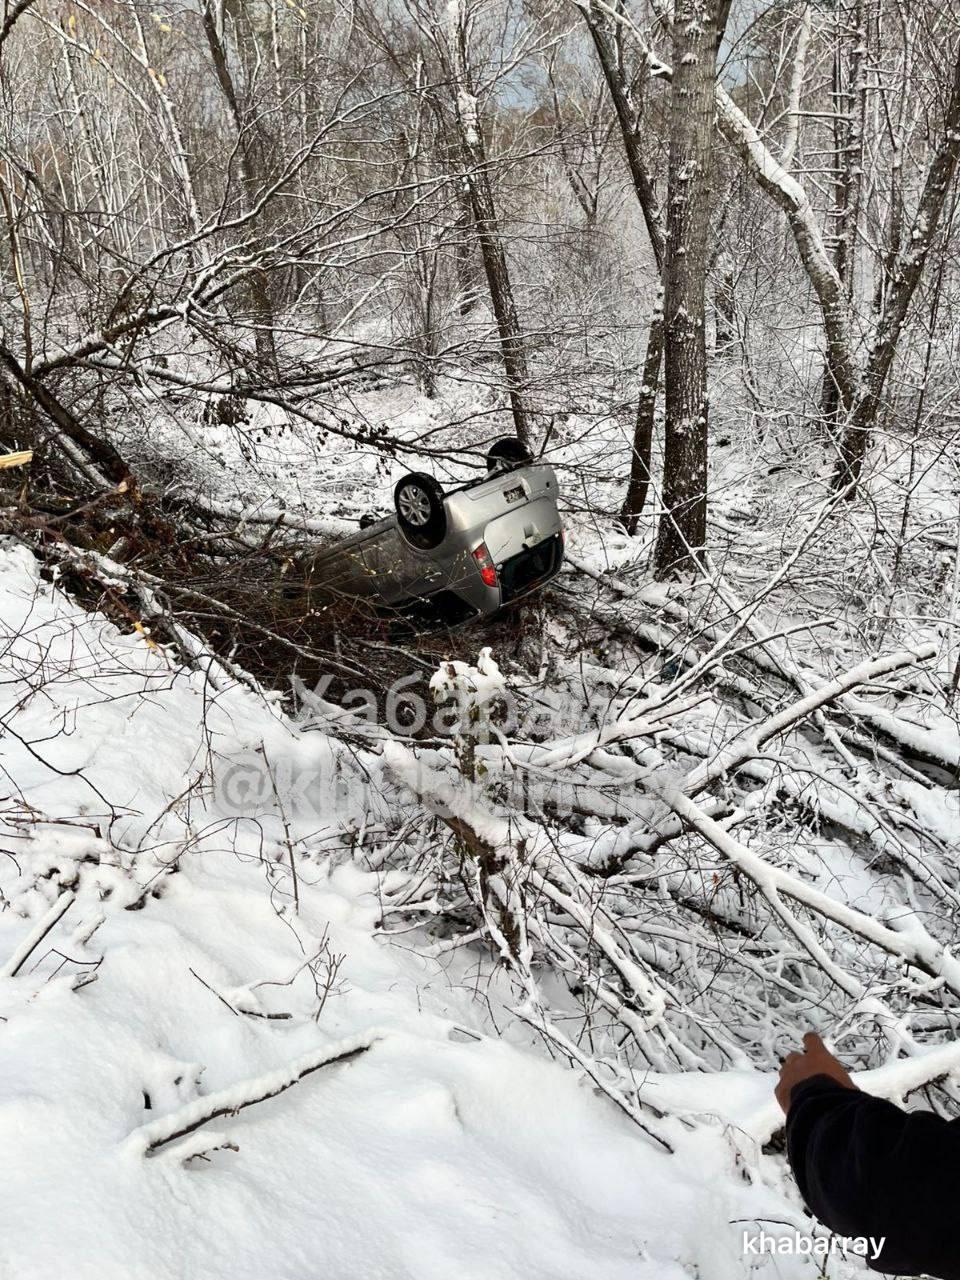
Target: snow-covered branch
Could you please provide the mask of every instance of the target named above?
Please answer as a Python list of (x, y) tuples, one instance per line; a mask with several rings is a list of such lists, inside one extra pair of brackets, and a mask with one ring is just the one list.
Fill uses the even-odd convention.
[(124, 1144), (133, 1152), (152, 1155), (167, 1144), (190, 1133), (217, 1118), (236, 1115), (242, 1110), (279, 1095), (322, 1068), (350, 1061), (367, 1051), (385, 1036), (383, 1031), (373, 1030), (362, 1035), (351, 1037), (298, 1057), (287, 1065), (197, 1099), (134, 1130)]

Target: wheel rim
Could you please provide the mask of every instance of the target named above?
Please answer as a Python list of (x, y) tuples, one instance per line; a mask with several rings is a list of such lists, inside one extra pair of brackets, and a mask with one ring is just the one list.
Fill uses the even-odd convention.
[(425, 526), (429, 521), (431, 513), (431, 505), (428, 494), (418, 486), (414, 485), (403, 486), (398, 495), (398, 504), (401, 515), (410, 524), (419, 527)]

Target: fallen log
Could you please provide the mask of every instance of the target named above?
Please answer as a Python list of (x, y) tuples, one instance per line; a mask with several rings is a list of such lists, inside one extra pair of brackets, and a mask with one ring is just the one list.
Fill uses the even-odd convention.
[(125, 1143), (129, 1148), (149, 1157), (167, 1144), (192, 1132), (216, 1118), (235, 1115), (244, 1109), (277, 1096), (321, 1068), (354, 1059), (371, 1048), (385, 1033), (379, 1030), (373, 1030), (299, 1057), (287, 1065), (197, 1099), (168, 1114), (139, 1127), (128, 1136)]

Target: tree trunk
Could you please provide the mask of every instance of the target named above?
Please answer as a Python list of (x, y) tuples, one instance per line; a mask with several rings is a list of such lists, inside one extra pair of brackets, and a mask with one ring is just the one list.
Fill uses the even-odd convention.
[(651, 476), (652, 443), (655, 417), (655, 410), (664, 342), (664, 333), (661, 289), (658, 295), (655, 311), (649, 328), (646, 353), (638, 401), (629, 481), (620, 517), (623, 527), (630, 536), (635, 534), (646, 502)]
[(469, 193), (465, 190), (462, 194), (458, 192), (458, 203), (462, 204), (463, 208), (454, 225), (454, 233), (455, 237), (453, 250), (459, 300), (458, 309), (461, 317), (467, 317), (474, 311), (481, 286), (481, 278), (475, 268), (473, 250), (473, 240), (474, 234), (472, 210), (469, 199)]
[[(658, 274), (662, 277), (665, 253), (665, 234), (662, 216), (653, 182), (640, 148), (639, 119), (609, 25), (593, 5), (582, 7), (581, 11), (588, 27), (616, 114), (633, 187), (647, 231)], [(636, 416), (630, 475), (619, 521), (630, 535), (635, 535), (649, 489), (652, 442), (664, 340), (661, 284), (650, 325)]]
[(676, 0), (673, 21), (673, 62), (668, 179), (668, 230), (664, 273), (665, 309), (665, 395), (666, 413), (663, 506), (653, 567), (657, 578), (675, 577), (695, 566), (706, 543), (708, 405), (705, 332), (705, 285), (708, 268), (709, 199), (716, 88), (716, 33), (713, 0)]
[[(261, 141), (246, 126), (227, 57), (223, 31), (223, 7), (214, 0), (204, 0), (202, 15), (204, 29), (218, 81), (237, 133), (240, 168), (248, 206), (255, 201), (257, 189), (264, 183), (266, 166)], [(275, 311), (268, 273), (257, 268), (248, 280), (247, 293), (255, 327), (254, 338), (258, 355), (266, 367), (275, 373), (278, 368), (274, 335)]]
[(500, 340), (500, 346), (516, 434), (523, 443), (530, 445), (532, 424), (525, 397), (528, 379), (525, 349), (494, 201), (476, 97), (471, 91), (467, 42), (467, 20), (455, 0), (448, 10), (450, 23), (449, 44), (452, 58), (457, 122), (465, 163), (470, 204)]
[(595, 8), (584, 6), (581, 11), (590, 32), (617, 117), (631, 179), (649, 237), (658, 272), (662, 272), (665, 252), (663, 222), (652, 180), (640, 148), (639, 121), (609, 27)]
[(845, 411), (853, 406), (858, 383), (852, 348), (852, 325), (848, 298), (825, 245), (811, 202), (805, 190), (772, 156), (756, 129), (720, 84), (716, 88), (717, 123), (721, 133), (740, 157), (759, 185), (784, 210), (804, 269), (817, 296), (825, 329), (827, 362)]
[(75, 416), (42, 382), (25, 370), (9, 348), (0, 340), (0, 365), (8, 378), (22, 387), (28, 398), (36, 403), (53, 425), (52, 439), (84, 476), (99, 489), (106, 489), (113, 485), (124, 485), (132, 491), (136, 488), (136, 479), (129, 466), (114, 446), (108, 441), (95, 436), (85, 428)]
[[(825, 248), (807, 191), (771, 156), (759, 133), (721, 85), (716, 86), (717, 126), (759, 184), (786, 212), (803, 267), (816, 293), (821, 310), (827, 343), (827, 362), (847, 423), (840, 444), (840, 457), (832, 479), (835, 488), (855, 497), (872, 425), (877, 417), (883, 386), (893, 360), (909, 306), (920, 279), (960, 154), (960, 49), (958, 45), (940, 143), (925, 180), (917, 212), (891, 273), (883, 314), (876, 329), (864, 378), (859, 378), (853, 355), (853, 326), (845, 288)], [(675, 78), (678, 73), (649, 54), (654, 71), (662, 78)]]
[(0, 31), (0, 47), (6, 41), (18, 19), (34, 4), (37, 0), (19, 0), (11, 6), (4, 5), (4, 19)]
[[(856, 246), (861, 197), (866, 96), (863, 73), (866, 35), (863, 25), (862, 0), (856, 0), (852, 15), (852, 27), (838, 34), (833, 60), (834, 209), (833, 213), (834, 265), (849, 302), (853, 300)], [(827, 424), (835, 430), (840, 421), (842, 404), (839, 386), (827, 360), (824, 368), (821, 397), (821, 413)], [(848, 15), (841, 13), (837, 21), (844, 21)]]
[(850, 415), (840, 443), (840, 454), (833, 478), (834, 489), (848, 488), (848, 496), (853, 496), (860, 478), (871, 431), (879, 411), (883, 389), (895, 356), (911, 301), (921, 278), (929, 251), (938, 229), (948, 189), (953, 182), (960, 159), (960, 46), (958, 42), (951, 92), (946, 110), (942, 138), (928, 172), (913, 223), (893, 270), (883, 316), (877, 328), (857, 401)]

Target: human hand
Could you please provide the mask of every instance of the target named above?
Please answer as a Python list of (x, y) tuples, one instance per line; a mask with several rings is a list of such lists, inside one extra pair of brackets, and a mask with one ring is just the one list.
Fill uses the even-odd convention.
[(774, 1095), (785, 1114), (789, 1111), (791, 1092), (796, 1085), (816, 1075), (825, 1075), (846, 1088), (856, 1089), (846, 1069), (827, 1049), (818, 1034), (811, 1031), (803, 1035), (803, 1052), (791, 1052), (783, 1061)]

